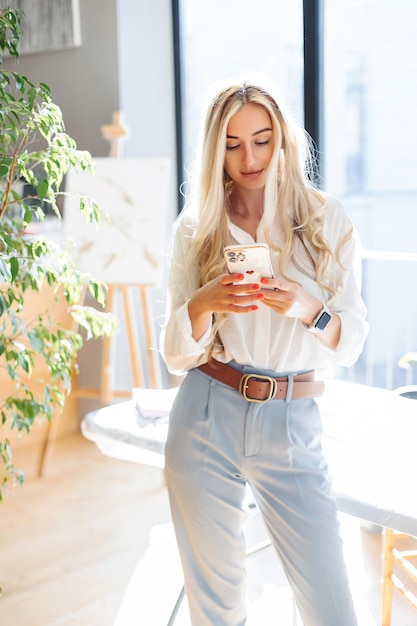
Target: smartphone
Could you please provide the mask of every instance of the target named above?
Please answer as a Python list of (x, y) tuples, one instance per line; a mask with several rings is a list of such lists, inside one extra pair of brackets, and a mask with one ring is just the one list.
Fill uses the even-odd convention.
[(253, 283), (258, 283), (262, 277), (273, 278), (273, 272), (270, 258), (268, 245), (264, 243), (231, 245), (224, 248), (224, 255), (229, 273), (243, 273), (244, 279), (238, 284)]

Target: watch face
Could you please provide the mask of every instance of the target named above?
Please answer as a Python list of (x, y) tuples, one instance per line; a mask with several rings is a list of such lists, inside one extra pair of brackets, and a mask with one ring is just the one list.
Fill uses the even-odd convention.
[(324, 310), (322, 314), (316, 323), (315, 328), (320, 331), (324, 330), (331, 318), (331, 315), (325, 311)]

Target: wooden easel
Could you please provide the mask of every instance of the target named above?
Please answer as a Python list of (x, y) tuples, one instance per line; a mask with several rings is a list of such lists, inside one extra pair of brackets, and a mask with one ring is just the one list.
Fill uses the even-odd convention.
[[(122, 312), (126, 330), (133, 387), (147, 386), (153, 388), (161, 387), (162, 383), (152, 315), (151, 292), (152, 286), (141, 284), (109, 284), (106, 300), (106, 312), (115, 314), (118, 297), (120, 296)], [(100, 385), (99, 389), (91, 389), (81, 388), (75, 389), (76, 397), (89, 398), (98, 398), (102, 403), (107, 404), (117, 397), (131, 397), (132, 389), (120, 391), (114, 390), (114, 359), (115, 337), (104, 337), (103, 342)], [(128, 137), (128, 127), (122, 124), (123, 114), (119, 111), (114, 111), (112, 118), (112, 123), (101, 127), (102, 137), (110, 142), (110, 157), (116, 158), (120, 157), (120, 142)], [(140, 320), (136, 320), (131, 298), (133, 290), (139, 290), (139, 298)], [(142, 328), (142, 336), (138, 337), (138, 328), (141, 321)]]
[[(116, 314), (118, 299), (121, 308), (128, 347), (132, 385), (128, 389), (118, 390), (114, 389), (115, 347), (117, 336), (103, 338), (99, 389), (75, 387), (74, 392), (78, 398), (93, 399), (99, 399), (101, 403), (108, 404), (116, 398), (132, 398), (132, 388), (137, 387), (159, 388), (163, 386), (156, 336), (153, 319), (151, 295), (153, 289), (153, 285), (135, 284), (113, 284), (108, 286), (105, 312)], [(139, 315), (135, 314), (132, 298), (134, 292), (138, 293), (138, 301)]]
[[(156, 338), (152, 322), (152, 304), (150, 298), (150, 292), (151, 286), (143, 285), (109, 285), (106, 303), (106, 311), (114, 314), (116, 306), (116, 295), (120, 294), (123, 314), (125, 323), (131, 368), (133, 387), (141, 387), (148, 386), (152, 388), (161, 387), (162, 383), (156, 347)], [(124, 391), (113, 391), (114, 372), (113, 370), (114, 360), (112, 356), (115, 337), (104, 337), (100, 391), (101, 402), (108, 403), (114, 398), (121, 397), (131, 397), (132, 390)], [(131, 296), (133, 290), (138, 290), (139, 294), (140, 308), (144, 343), (142, 352), (140, 349), (140, 339), (137, 332), (138, 326), (135, 322), (135, 316)], [(147, 382), (145, 372), (147, 372), (148, 378)]]
[(101, 127), (102, 137), (110, 142), (110, 151), (109, 156), (117, 159), (120, 155), (120, 142), (128, 137), (129, 133), (128, 127), (123, 125), (123, 114), (119, 111), (114, 111), (112, 118), (112, 123)]

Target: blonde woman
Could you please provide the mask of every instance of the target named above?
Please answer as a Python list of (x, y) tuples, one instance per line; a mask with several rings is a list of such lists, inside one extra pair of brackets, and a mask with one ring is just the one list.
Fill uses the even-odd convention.
[[(345, 567), (334, 498), (326, 461), (321, 450), (321, 419), (315, 398), (322, 394), (324, 374), (332, 364), (352, 365), (362, 350), (367, 331), (366, 312), (354, 275), (355, 240), (349, 220), (337, 200), (315, 189), (305, 173), (308, 156), (306, 137), (289, 116), (284, 104), (270, 87), (248, 81), (231, 83), (223, 87), (210, 102), (204, 126), (195, 188), (174, 227), (170, 261), (167, 321), (163, 334), (162, 352), (171, 373), (185, 374), (171, 415), (166, 452), (166, 478), (193, 626), (243, 626), (246, 622), (245, 593), (245, 547), (241, 529), (246, 516), (244, 504), (246, 488), (249, 484), (292, 589), (305, 626), (353, 626), (357, 623)], [(267, 243), (274, 275), (248, 283), (241, 271), (227, 272), (223, 248), (231, 244)]]

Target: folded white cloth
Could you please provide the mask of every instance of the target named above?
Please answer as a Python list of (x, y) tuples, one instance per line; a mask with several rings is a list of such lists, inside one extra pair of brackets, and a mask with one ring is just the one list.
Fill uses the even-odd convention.
[(158, 421), (158, 423), (168, 420), (172, 405), (178, 391), (178, 386), (168, 389), (133, 388), (132, 393), (132, 398), (134, 402), (139, 421), (139, 425), (143, 425), (143, 421)]

